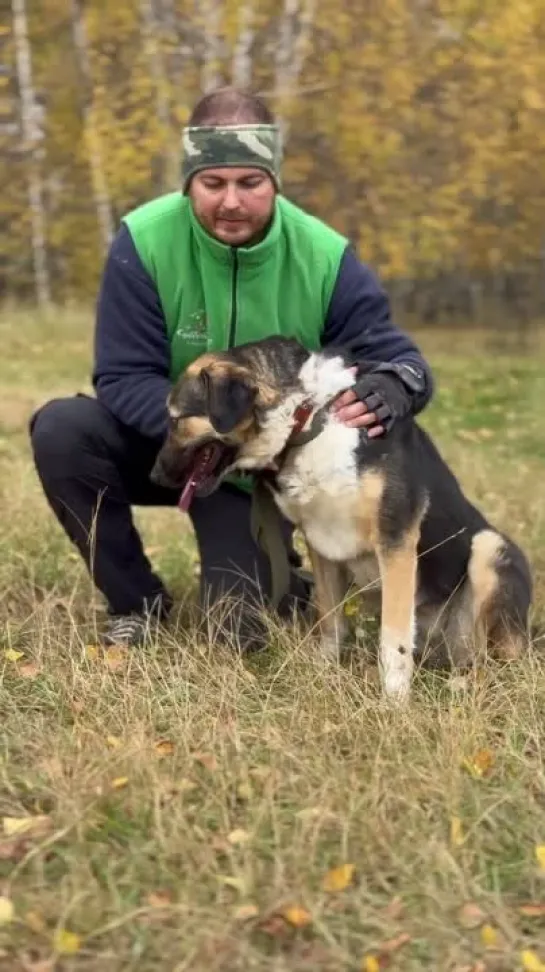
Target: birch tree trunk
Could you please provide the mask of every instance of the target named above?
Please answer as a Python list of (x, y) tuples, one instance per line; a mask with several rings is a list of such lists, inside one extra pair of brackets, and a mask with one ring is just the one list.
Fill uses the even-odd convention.
[(157, 10), (156, 0), (141, 0), (140, 5), (145, 45), (149, 66), (149, 72), (154, 84), (156, 104), (156, 115), (162, 130), (163, 145), (161, 151), (161, 158), (156, 168), (159, 184), (158, 189), (162, 192), (169, 188), (175, 188), (172, 180), (177, 178), (176, 166), (178, 153), (173, 143), (170, 120), (169, 81), (161, 44), (161, 11)]
[(90, 60), (87, 34), (81, 0), (71, 0), (72, 33), (74, 46), (78, 56), (78, 62), (82, 85), (82, 113), (87, 143), (93, 193), (103, 250), (107, 252), (114, 235), (114, 221), (108, 185), (103, 159), (102, 143), (93, 119), (93, 81)]
[(177, 0), (152, 0), (156, 5), (156, 16), (162, 36), (168, 39), (166, 56), (162, 56), (163, 69), (168, 89), (171, 93), (169, 147), (167, 152), (168, 166), (166, 177), (168, 189), (176, 189), (180, 185), (182, 142), (177, 99), (183, 102), (187, 100), (187, 92), (190, 87), (187, 75), (191, 75), (195, 57), (195, 51), (202, 42), (202, 36), (195, 24), (190, 22), (188, 17), (178, 11)]
[(238, 12), (238, 24), (237, 37), (233, 52), (231, 76), (233, 86), (245, 88), (249, 86), (252, 76), (252, 69), (251, 50), (255, 35), (255, 31), (252, 27), (254, 12), (252, 0), (240, 0)]
[(222, 8), (220, 0), (201, 0), (199, 11), (202, 15), (204, 27), (204, 54), (201, 75), (201, 91), (205, 93), (219, 85), (220, 79), (219, 65), (221, 54), (221, 42), (220, 33)]
[(31, 222), (31, 239), (36, 299), (40, 306), (47, 306), (51, 301), (51, 288), (47, 257), (46, 226), (39, 144), (42, 137), (36, 118), (36, 101), (33, 83), (31, 51), (28, 34), (28, 26), (25, 0), (12, 0), (12, 15), (16, 68), (20, 100), (22, 142), (28, 168), (28, 193)]
[(15, 98), (11, 82), (14, 75), (14, 67), (11, 42), (12, 36), (10, 27), (6, 25), (5, 30), (0, 24), (0, 139), (2, 139), (2, 149), (4, 145), (4, 140), (9, 141), (16, 138), (19, 143), (21, 129), (19, 105), (19, 99)]
[(289, 137), (289, 124), (284, 113), (292, 98), (297, 95), (297, 88), (303, 67), (314, 23), (317, 4), (316, 0), (284, 0), (284, 6), (280, 19), (275, 60), (274, 95), (277, 108), (280, 116), (284, 140)]

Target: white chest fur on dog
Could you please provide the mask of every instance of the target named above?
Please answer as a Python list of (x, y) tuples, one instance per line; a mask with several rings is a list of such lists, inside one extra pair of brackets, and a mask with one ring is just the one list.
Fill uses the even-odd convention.
[[(362, 502), (362, 479), (357, 470), (355, 457), (359, 438), (358, 430), (347, 426), (330, 413), (319, 436), (287, 457), (277, 480), (283, 492), (276, 500), (283, 513), (304, 532), (309, 543), (321, 554), (331, 560), (352, 560), (370, 547), (365, 534), (365, 495)], [(354, 373), (345, 367), (341, 358), (322, 358), (312, 354), (302, 368), (299, 376), (304, 393), (291, 394), (279, 407), (271, 411), (257, 440), (252, 441), (250, 454), (239, 461), (240, 468), (251, 468), (266, 457), (272, 460), (284, 446), (295, 409), (304, 399), (310, 399), (317, 410), (331, 401), (334, 397), (354, 384)]]
[(360, 532), (357, 527), (357, 512), (356, 507), (360, 486), (355, 463), (355, 451), (358, 440), (357, 429), (347, 427), (331, 416), (317, 439), (309, 443), (292, 457), (288, 458), (278, 479), (282, 492), (277, 501), (283, 513), (302, 530), (313, 547), (324, 556), (334, 560), (347, 560), (357, 556), (362, 550)]

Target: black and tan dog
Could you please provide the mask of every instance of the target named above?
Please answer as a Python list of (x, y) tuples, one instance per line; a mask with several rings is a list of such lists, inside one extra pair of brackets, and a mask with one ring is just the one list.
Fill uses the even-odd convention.
[[(314, 572), (322, 651), (329, 657), (337, 657), (344, 633), (343, 600), (352, 581), (364, 589), (375, 582), (381, 598), (381, 628), (379, 662), (384, 692), (400, 699), (409, 695), (415, 653), (425, 646), (446, 646), (454, 665), (470, 663), (480, 645), (503, 660), (517, 658), (527, 641), (532, 585), (528, 562), (517, 545), (492, 527), (468, 499), (425, 431), (410, 416), (396, 423), (387, 436), (369, 441), (365, 431), (343, 425), (327, 406), (356, 380), (347, 360), (338, 353), (309, 353), (293, 340), (270, 338), (220, 353), (205, 353), (182, 374), (169, 397), (170, 431), (151, 475), (156, 481), (182, 489), (181, 506), (187, 508), (195, 491), (202, 496), (214, 490), (228, 471), (264, 471), (279, 509), (303, 532)], [(310, 426), (315, 431), (306, 437), (299, 433)]]

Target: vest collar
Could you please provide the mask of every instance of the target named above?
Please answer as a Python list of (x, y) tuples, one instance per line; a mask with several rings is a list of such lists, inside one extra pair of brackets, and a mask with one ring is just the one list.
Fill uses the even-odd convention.
[(268, 260), (272, 250), (277, 245), (281, 231), (281, 214), (277, 196), (274, 207), (273, 218), (266, 236), (258, 243), (249, 247), (239, 246), (235, 248), (221, 242), (210, 235), (200, 223), (195, 214), (190, 200), (188, 200), (189, 213), (191, 226), (200, 250), (220, 263), (231, 265), (233, 261), (233, 255), (236, 250), (239, 266), (257, 266)]

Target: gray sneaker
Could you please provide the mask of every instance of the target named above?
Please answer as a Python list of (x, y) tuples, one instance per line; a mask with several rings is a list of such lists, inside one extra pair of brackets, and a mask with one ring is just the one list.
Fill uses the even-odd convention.
[(133, 614), (135, 615), (121, 615), (113, 616), (102, 639), (103, 643), (108, 646), (139, 647), (151, 636), (150, 620), (146, 616)]

